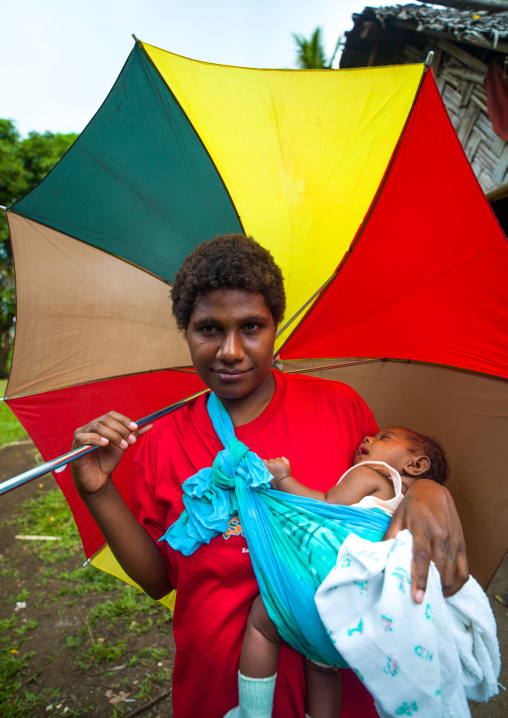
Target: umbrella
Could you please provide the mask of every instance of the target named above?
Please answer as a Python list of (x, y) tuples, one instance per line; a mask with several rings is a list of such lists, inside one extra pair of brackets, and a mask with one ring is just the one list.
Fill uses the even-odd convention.
[[(277, 348), (283, 370), (311, 371), (350, 384), (368, 401), (380, 425), (401, 424), (440, 438), (449, 452), (452, 469), (451, 487), (464, 527), (472, 572), (485, 586), (495, 571), (508, 545), (506, 480), (508, 395), (508, 249), (505, 237), (478, 184), (451, 125), (428, 67), (424, 64), (335, 71), (256, 70), (197, 62), (137, 41), (108, 97), (79, 138), (43, 182), (8, 210), (16, 273), (17, 329), (7, 400), (47, 461), (69, 450), (73, 429), (112, 407), (136, 419), (204, 388), (191, 368), (188, 350), (171, 317), (169, 286), (183, 258), (201, 241), (229, 232), (246, 232), (271, 250), (284, 273), (288, 298), (287, 323), (279, 334)], [(56, 476), (74, 514), (88, 559), (114, 573), (118, 572), (102, 536), (77, 497), (68, 468)], [(128, 452), (115, 478), (128, 502), (133, 452)]]

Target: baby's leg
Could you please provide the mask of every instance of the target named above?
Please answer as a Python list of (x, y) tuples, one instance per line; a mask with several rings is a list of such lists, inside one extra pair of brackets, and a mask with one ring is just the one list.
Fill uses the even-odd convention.
[(273, 623), (269, 618), (261, 596), (257, 596), (251, 608), (241, 651), (239, 671), (239, 706), (230, 711), (224, 718), (271, 718), (278, 660), (281, 640)]
[(248, 619), (240, 657), (240, 673), (245, 676), (256, 678), (266, 678), (272, 676), (276, 673), (281, 640), (275, 626), (269, 617), (260, 595), (253, 602)]
[(323, 667), (308, 659), (304, 659), (304, 668), (306, 684), (306, 705), (307, 715), (311, 718), (339, 718), (342, 699), (342, 685), (340, 671), (333, 668)]

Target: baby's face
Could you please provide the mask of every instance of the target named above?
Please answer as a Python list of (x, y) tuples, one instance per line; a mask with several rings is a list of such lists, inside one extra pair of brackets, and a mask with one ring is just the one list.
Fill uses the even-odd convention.
[(390, 427), (380, 431), (373, 437), (368, 436), (363, 439), (355, 454), (353, 462), (354, 466), (367, 461), (382, 461), (394, 468), (401, 474), (414, 457), (415, 453), (413, 448), (414, 444), (414, 434), (410, 430), (400, 427)]

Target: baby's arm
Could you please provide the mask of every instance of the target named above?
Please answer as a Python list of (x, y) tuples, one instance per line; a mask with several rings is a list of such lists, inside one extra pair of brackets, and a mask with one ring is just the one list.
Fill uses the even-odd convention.
[(395, 494), (392, 480), (387, 469), (382, 466), (374, 466), (363, 464), (359, 464), (353, 469), (336, 485), (331, 488), (327, 494), (329, 503), (347, 505), (351, 505), (357, 503), (363, 498), (367, 496), (375, 496), (380, 499), (385, 500), (393, 498)]
[(294, 495), (310, 498), (332, 504), (352, 505), (368, 495), (374, 495), (383, 500), (393, 498), (394, 494), (393, 485), (391, 479), (383, 467), (379, 469), (366, 465), (361, 464), (347, 474), (339, 483), (326, 492), (316, 491), (305, 486), (292, 477), (290, 463), (285, 459), (280, 458), (264, 461), (266, 467), (274, 477), (271, 483), (272, 488)]
[(288, 460), (283, 457), (281, 458), (264, 460), (264, 464), (268, 470), (274, 477), (271, 483), (272, 488), (291, 494), (314, 499), (326, 502), (326, 494), (322, 492), (316, 491), (305, 486), (291, 476), (291, 468)]

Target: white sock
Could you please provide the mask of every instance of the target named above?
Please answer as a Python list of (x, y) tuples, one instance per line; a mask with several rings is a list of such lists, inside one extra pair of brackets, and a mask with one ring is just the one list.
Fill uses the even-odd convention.
[(273, 700), (276, 678), (276, 674), (267, 678), (253, 678), (245, 676), (238, 671), (238, 676), (239, 698), (239, 706), (228, 712), (224, 718), (271, 718), (272, 714)]

